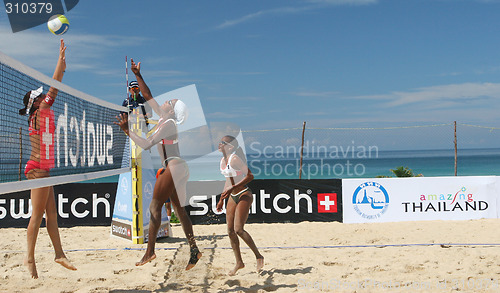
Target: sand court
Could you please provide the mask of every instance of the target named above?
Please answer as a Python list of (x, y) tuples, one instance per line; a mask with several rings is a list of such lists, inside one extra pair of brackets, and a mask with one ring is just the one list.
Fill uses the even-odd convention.
[(141, 267), (136, 267), (134, 263), (142, 257), (146, 245), (136, 245), (115, 237), (110, 237), (109, 227), (85, 227), (61, 228), (62, 241), (68, 257), (79, 271), (68, 271), (53, 261), (53, 251), (45, 228), (41, 229), (37, 244), (36, 257), (39, 279), (32, 280), (23, 264), (26, 229), (12, 228), (2, 229), (0, 244), (0, 292), (360, 292), (500, 292), (500, 221), (493, 219), (464, 221), (435, 221), (359, 224), (312, 222), (277, 224), (247, 224), (246, 228), (253, 237), (265, 259), (264, 270), (258, 274), (255, 270), (256, 261), (252, 252), (241, 242), (242, 254), (246, 266), (234, 276), (228, 276), (227, 272), (234, 266), (234, 258), (226, 232), (226, 225), (194, 225), (198, 244), (203, 255), (196, 267), (189, 271), (184, 270), (188, 260), (188, 245), (182, 235), (182, 228), (176, 223), (173, 227), (174, 237), (160, 240), (157, 245), (156, 259)]

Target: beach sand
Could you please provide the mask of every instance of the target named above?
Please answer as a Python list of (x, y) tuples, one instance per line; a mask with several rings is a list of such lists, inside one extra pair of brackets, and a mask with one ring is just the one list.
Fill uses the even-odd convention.
[(241, 241), (243, 259), (247, 265), (234, 276), (228, 276), (227, 272), (234, 266), (234, 258), (227, 235), (225, 225), (195, 225), (194, 230), (203, 255), (196, 267), (189, 271), (184, 271), (188, 258), (188, 247), (179, 224), (173, 224), (174, 237), (160, 240), (157, 246), (156, 259), (140, 268), (134, 264), (143, 256), (145, 245), (138, 245), (110, 236), (110, 227), (77, 227), (60, 229), (63, 245), (68, 257), (79, 270), (68, 271), (53, 261), (54, 254), (45, 228), (41, 229), (38, 239), (36, 257), (39, 279), (31, 279), (23, 263), (26, 246), (26, 229), (9, 228), (0, 230), (0, 292), (227, 292), (500, 292), (500, 221), (491, 219), (464, 221), (435, 221), (367, 224), (320, 223), (310, 222), (279, 224), (247, 224), (246, 229), (253, 237), (265, 258), (264, 270), (258, 274), (255, 270), (256, 261), (253, 253)]

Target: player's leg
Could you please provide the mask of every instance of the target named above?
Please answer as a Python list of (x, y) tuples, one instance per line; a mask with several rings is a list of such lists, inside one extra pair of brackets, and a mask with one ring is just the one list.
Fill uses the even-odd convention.
[(55, 261), (63, 266), (68, 269), (72, 270), (76, 270), (76, 269), (67, 258), (62, 248), (58, 226), (57, 217), (57, 210), (55, 200), (53, 187), (49, 187), (49, 194), (46, 205), (45, 211), (46, 227), (50, 238), (54, 248), (55, 254)]
[(144, 255), (139, 262), (136, 263), (136, 266), (144, 265), (144, 264), (149, 262), (156, 258), (155, 249), (156, 240), (156, 236), (160, 227), (161, 223), (161, 213), (164, 202), (170, 197), (174, 190), (172, 178), (168, 167), (163, 173), (159, 175), (155, 184), (153, 192), (153, 197), (149, 207), (150, 213), (149, 232), (148, 243), (146, 251)]
[(226, 216), (227, 230), (231, 245), (235, 258), (235, 265), (233, 269), (229, 271), (228, 275), (235, 275), (237, 271), (245, 266), (241, 255), (239, 239), (236, 233), (234, 224), (236, 207), (237, 205), (235, 201), (231, 198), (228, 198), (226, 208)]
[(248, 218), (249, 210), (253, 200), (253, 198), (250, 193), (246, 193), (241, 196), (240, 200), (237, 205), (235, 211), (234, 224), (234, 228), (237, 235), (242, 238), (252, 251), (256, 257), (257, 263), (257, 271), (261, 270), (264, 264), (264, 257), (260, 253), (253, 239), (249, 233), (243, 228)]
[[(32, 189), (30, 195), (32, 207), (32, 212), (29, 223), (27, 229), (27, 254), (26, 258), (24, 262), (30, 272), (32, 278), (38, 278), (35, 261), (35, 248), (38, 234), (42, 219), (44, 214), (47, 201), (49, 194), (49, 187), (43, 187), (41, 188)], [(36, 169), (30, 171), (27, 175), (28, 179), (32, 179), (37, 178), (36, 175), (38, 170)]]

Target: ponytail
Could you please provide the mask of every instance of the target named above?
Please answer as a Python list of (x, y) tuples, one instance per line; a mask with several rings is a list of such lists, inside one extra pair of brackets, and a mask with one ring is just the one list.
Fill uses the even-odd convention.
[(26, 115), (26, 109), (27, 111), (26, 107), (19, 110), (19, 115), (23, 116)]
[(246, 156), (241, 147), (239, 145), (236, 150), (233, 153), (239, 157), (246, 165), (247, 163), (247, 161)]

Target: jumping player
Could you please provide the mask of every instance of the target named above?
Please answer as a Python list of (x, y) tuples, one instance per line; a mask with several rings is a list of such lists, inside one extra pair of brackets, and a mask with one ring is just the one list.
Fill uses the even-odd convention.
[[(70, 270), (77, 270), (67, 258), (62, 248), (58, 227), (57, 218), (57, 212), (53, 186), (32, 189), (30, 194), (32, 206), (32, 213), (27, 230), (27, 256), (24, 262), (28, 269), (32, 278), (38, 278), (38, 275), (35, 262), (35, 247), (38, 234), (44, 213), (46, 220), (46, 227), (55, 251), (55, 261)], [(33, 179), (50, 177), (50, 164), (45, 164), (41, 159), (40, 138), (40, 126), (44, 117), (44, 113), (48, 113), (58, 93), (58, 89), (53, 87), (50, 88), (46, 95), (43, 94), (43, 86), (38, 89), (30, 91), (24, 96), (24, 108), (19, 110), (19, 115), (29, 115), (29, 133), (31, 145), (31, 152), (30, 159), (27, 163), (25, 169), (25, 175), (29, 180)], [(66, 48), (63, 40), (61, 38), (58, 61), (53, 76), (55, 80), (62, 81), (66, 66), (65, 54)]]
[(152, 146), (157, 145), (162, 161), (163, 169), (159, 172), (153, 191), (153, 198), (150, 205), (150, 211), (149, 238), (146, 252), (140, 261), (135, 264), (138, 266), (143, 265), (151, 261), (156, 258), (155, 251), (156, 236), (161, 223), (161, 214), (164, 203), (170, 198), (176, 214), (178, 216), (190, 247), (190, 258), (185, 270), (188, 270), (195, 266), (202, 255), (197, 246), (195, 240), (191, 221), (183, 207), (186, 196), (186, 186), (189, 176), (189, 171), (187, 163), (181, 158), (178, 143), (178, 138), (177, 125), (183, 123), (187, 115), (186, 105), (182, 101), (175, 99), (166, 102), (160, 106), (154, 99), (140, 72), (140, 62), (136, 64), (131, 58), (131, 70), (135, 75), (143, 96), (153, 109), (160, 117), (157, 125), (151, 130), (152, 134), (146, 139), (141, 137), (129, 130), (127, 117), (124, 113), (117, 117), (118, 122), (115, 122), (137, 145), (146, 150), (150, 149)]

